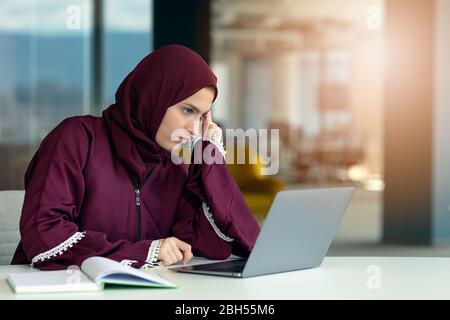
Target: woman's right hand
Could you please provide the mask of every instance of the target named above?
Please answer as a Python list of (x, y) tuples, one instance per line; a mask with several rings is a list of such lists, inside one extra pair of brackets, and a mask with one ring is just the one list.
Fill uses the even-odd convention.
[(182, 261), (184, 265), (185, 264), (192, 259), (193, 255), (191, 249), (191, 245), (183, 241), (182, 241), (175, 237), (167, 237), (169, 238), (162, 239), (161, 242), (158, 256), (157, 256), (160, 261), (166, 266)]

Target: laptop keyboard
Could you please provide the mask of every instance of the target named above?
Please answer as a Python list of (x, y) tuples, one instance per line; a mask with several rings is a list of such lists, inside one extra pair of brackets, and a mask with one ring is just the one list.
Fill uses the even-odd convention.
[(192, 269), (195, 270), (214, 271), (221, 272), (241, 272), (244, 268), (246, 261), (245, 259), (239, 259), (237, 260), (233, 260), (221, 262), (204, 264), (192, 266)]

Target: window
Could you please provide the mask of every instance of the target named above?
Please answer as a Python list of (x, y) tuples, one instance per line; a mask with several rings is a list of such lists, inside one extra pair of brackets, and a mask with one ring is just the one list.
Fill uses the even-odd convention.
[(114, 0), (108, 0), (104, 2), (104, 20), (105, 24), (104, 35), (104, 82), (102, 103), (105, 107), (114, 102), (114, 98), (115, 92), (121, 82), (140, 60), (151, 51), (152, 37), (152, 2), (148, 0), (136, 0), (132, 1)]
[(102, 52), (93, 52), (93, 38), (94, 0), (18, 0), (14, 1), (0, 0), (0, 82), (0, 190), (9, 189), (23, 189), (23, 178), (30, 159), (47, 133), (64, 119), (70, 116), (99, 113), (92, 107), (93, 69), (93, 55), (98, 54), (103, 65), (100, 82), (103, 92), (102, 105), (113, 102), (115, 90), (121, 80), (143, 56), (150, 52), (152, 39), (151, 32), (151, 0), (128, 1), (110, 0), (103, 1), (103, 24), (101, 28), (104, 42)]

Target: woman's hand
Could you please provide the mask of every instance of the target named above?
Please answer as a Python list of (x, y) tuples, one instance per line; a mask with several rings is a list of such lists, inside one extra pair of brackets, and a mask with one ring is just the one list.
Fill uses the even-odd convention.
[(181, 261), (185, 264), (192, 259), (193, 255), (191, 250), (191, 246), (187, 243), (182, 241), (175, 237), (167, 237), (169, 238), (162, 239), (159, 251), (158, 258), (165, 266), (170, 265)]
[(202, 132), (203, 140), (211, 140), (221, 141), (222, 139), (222, 129), (216, 124), (212, 121), (211, 113), (210, 109), (205, 115), (202, 120)]

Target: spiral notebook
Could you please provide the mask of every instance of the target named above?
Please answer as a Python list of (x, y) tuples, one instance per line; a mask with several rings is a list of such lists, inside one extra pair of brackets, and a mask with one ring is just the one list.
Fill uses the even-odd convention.
[(103, 257), (92, 257), (85, 260), (82, 264), (80, 269), (72, 269), (53, 271), (43, 271), (20, 273), (11, 273), (7, 275), (7, 281), (15, 293), (77, 292), (84, 291), (100, 291), (104, 289), (106, 285), (132, 286), (162, 288), (176, 288), (178, 286), (156, 274), (150, 274), (134, 268), (120, 264), (119, 262)]

